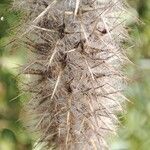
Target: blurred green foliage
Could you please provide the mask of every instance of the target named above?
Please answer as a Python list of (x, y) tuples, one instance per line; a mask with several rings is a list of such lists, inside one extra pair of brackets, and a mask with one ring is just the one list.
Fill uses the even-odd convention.
[[(139, 15), (140, 20), (144, 23), (141, 23), (139, 26), (135, 25), (134, 28), (134, 36), (136, 39), (136, 41), (138, 45), (138, 50), (137, 48), (136, 53), (138, 53), (139, 59), (142, 58), (150, 58), (150, 0), (132, 0), (131, 3), (132, 4), (134, 8), (136, 8), (137, 11)], [(134, 50), (133, 52), (136, 56), (138, 55), (134, 53)], [(133, 54), (132, 56), (134, 56)], [(136, 58), (135, 56), (134, 58)]]
[(139, 25), (136, 24), (132, 25), (133, 30), (132, 33), (133, 39), (134, 37), (135, 47), (131, 50), (130, 48), (129, 56), (131, 60), (131, 61), (135, 63), (135, 65), (128, 67), (128, 73), (130, 77), (129, 77), (132, 81), (129, 87), (127, 88), (126, 92), (126, 96), (130, 101), (132, 101), (127, 104), (127, 110), (125, 114), (120, 116), (120, 120), (122, 124), (122, 126), (119, 130), (119, 134), (118, 139), (117, 137), (112, 145), (112, 150), (149, 150), (150, 148), (150, 0), (131, 0), (133, 1), (129, 1), (133, 7), (135, 7), (138, 12), (140, 20), (144, 23), (139, 23)]
[[(112, 145), (112, 150), (150, 150), (150, 86), (150, 64), (146, 64), (147, 68), (143, 68), (142, 60), (144, 59), (150, 60), (150, 0), (133, 0), (129, 2), (136, 8), (139, 14), (140, 18), (143, 22), (138, 25), (132, 25), (133, 30), (132, 35), (136, 43), (134, 48), (129, 52), (129, 56), (131, 60), (137, 64), (134, 67), (132, 66), (127, 69), (130, 75), (132, 82), (130, 86), (126, 91), (126, 95), (130, 101), (127, 105), (127, 112), (120, 116), (120, 121), (123, 125), (119, 131), (119, 137), (115, 139), (114, 143)], [(15, 49), (15, 55), (10, 55), (10, 47), (6, 43), (10, 42), (15, 34), (15, 28), (21, 22), (22, 13), (18, 11), (12, 9), (12, 0), (0, 0), (0, 150), (30, 150), (32, 147), (31, 141), (31, 137), (23, 127), (22, 123), (19, 119), (19, 115), (22, 105), (20, 97), (16, 97), (20, 94), (15, 78), (15, 74), (11, 66), (3, 64), (9, 64), (8, 61), (14, 61), (14, 59), (19, 61), (24, 59), (22, 52), (16, 52), (18, 48), (14, 47), (11, 47), (11, 51)]]
[[(4, 63), (7, 64), (7, 60), (11, 61), (10, 49), (8, 47), (6, 43), (11, 40), (13, 36), (15, 33), (15, 28), (19, 23), (21, 19), (21, 12), (12, 9), (12, 1), (10, 0), (0, 0), (0, 150), (30, 150), (31, 148), (31, 142), (30, 138), (28, 134), (23, 127), (19, 119), (19, 115), (21, 108), (21, 102), (19, 97), (17, 98), (20, 92), (17, 86), (17, 82), (16, 82), (14, 73), (9, 69), (8, 65), (5, 66)], [(15, 57), (19, 57), (17, 54)]]

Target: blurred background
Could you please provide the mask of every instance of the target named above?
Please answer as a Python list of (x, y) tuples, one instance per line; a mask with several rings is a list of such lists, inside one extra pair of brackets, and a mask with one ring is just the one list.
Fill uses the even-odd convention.
[[(130, 31), (131, 35), (134, 39), (135, 46), (128, 48), (128, 55), (130, 60), (135, 63), (127, 67), (127, 72), (130, 79), (130, 87), (127, 88), (125, 93), (126, 97), (132, 101), (128, 103), (126, 107), (126, 111), (122, 115), (118, 115), (121, 123), (121, 127), (119, 129), (118, 135), (112, 142), (111, 146), (111, 150), (150, 150), (150, 0), (129, 0), (130, 5), (136, 9), (142, 23), (137, 24), (131, 23), (131, 27)], [(0, 150), (32, 150), (32, 145), (31, 136), (25, 129), (19, 119), (19, 114), (22, 107), (22, 104), (25, 98), (19, 90), (16, 80), (17, 71), (16, 67), (19, 67), (19, 64), (23, 63), (26, 57), (23, 49), (20, 45), (14, 44), (13, 45), (10, 43), (15, 43), (14, 38), (17, 33), (16, 28), (20, 26), (23, 16), (22, 12), (17, 11), (12, 8), (12, 0), (0, 0)]]

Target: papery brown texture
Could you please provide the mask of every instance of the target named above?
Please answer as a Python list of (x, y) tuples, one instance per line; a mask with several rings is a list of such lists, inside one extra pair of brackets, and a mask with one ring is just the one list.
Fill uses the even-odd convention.
[(29, 130), (33, 132), (38, 133), (39, 137), (34, 148), (41, 147), (42, 150), (52, 148), (62, 150), (102, 150), (109, 149), (106, 141), (108, 135), (115, 134), (118, 121), (115, 113), (122, 111), (122, 102), (126, 99), (121, 93), (125, 84), (125, 77), (122, 72), (122, 67), (128, 60), (124, 49), (122, 43), (129, 38), (126, 29), (126, 24), (125, 15), (128, 9), (125, 2), (121, 0), (22, 0), (16, 2), (20, 9), (24, 10), (28, 14), (28, 18), (27, 22), (24, 26), (24, 30), (21, 35), (23, 38), (24, 44), (27, 48), (27, 53), (29, 53), (29, 58), (27, 64), (23, 66), (21, 70), (22, 74), (30, 75), (30, 79), (24, 86), (25, 91), (31, 93), (31, 98), (24, 108), (29, 117), (27, 122)]

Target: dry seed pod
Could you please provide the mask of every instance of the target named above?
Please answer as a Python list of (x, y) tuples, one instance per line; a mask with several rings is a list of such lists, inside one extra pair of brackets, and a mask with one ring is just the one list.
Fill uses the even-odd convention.
[(34, 148), (39, 148), (47, 150), (51, 148), (53, 149), (66, 150), (91, 150), (95, 149), (100, 150), (104, 150), (109, 149), (106, 141), (108, 135), (115, 133), (118, 122), (117, 118), (115, 114), (123, 109), (121, 105), (125, 98), (121, 93), (124, 85), (124, 75), (122, 74), (121, 67), (127, 60), (122, 44), (128, 37), (127, 31), (125, 30), (126, 22), (124, 19), (125, 14), (127, 13), (126, 9), (128, 9), (122, 0), (22, 0), (16, 4), (28, 13), (28, 20), (25, 26), (25, 32), (22, 33), (22, 38), (26, 36), (24, 43), (27, 47), (30, 56), (32, 56), (29, 61), (22, 69), (22, 74), (30, 74), (30, 79), (25, 85), (25, 91), (31, 92), (31, 100), (25, 105), (25, 110), (28, 114), (28, 128), (33, 132), (38, 133), (38, 138)]

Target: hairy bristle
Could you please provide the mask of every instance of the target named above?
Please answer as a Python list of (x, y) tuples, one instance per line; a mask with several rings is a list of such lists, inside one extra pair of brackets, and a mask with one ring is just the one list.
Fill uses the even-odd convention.
[(120, 0), (31, 0), (22, 0), (16, 2), (19, 7), (27, 12), (28, 16), (28, 20), (21, 36), (28, 51), (30, 57), (28, 63), (22, 67), (22, 73), (30, 75), (30, 80), (24, 86), (25, 91), (31, 93), (31, 100), (26, 104), (25, 109), (28, 115), (28, 128), (34, 132), (38, 132), (38, 139), (34, 148), (42, 146), (41, 150), (50, 148), (66, 150), (91, 150), (95, 149), (102, 150), (108, 149), (107, 140), (107, 136), (115, 133), (118, 122), (116, 115), (117, 112), (122, 111), (122, 102), (126, 99), (121, 93), (123, 89), (125, 81), (125, 77), (122, 72), (122, 65), (128, 61), (122, 43), (128, 39), (128, 34), (125, 28), (126, 24), (125, 16), (128, 11), (124, 1)]

